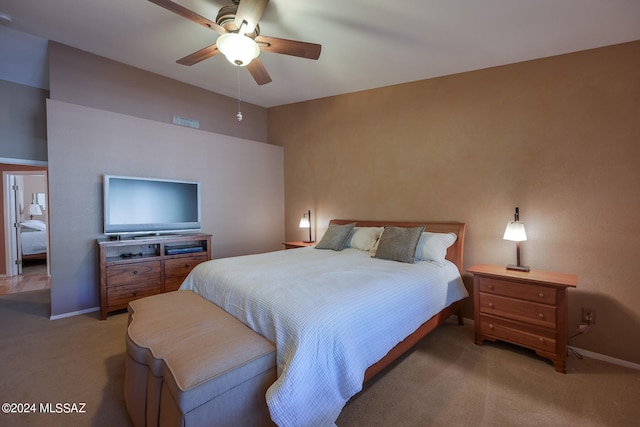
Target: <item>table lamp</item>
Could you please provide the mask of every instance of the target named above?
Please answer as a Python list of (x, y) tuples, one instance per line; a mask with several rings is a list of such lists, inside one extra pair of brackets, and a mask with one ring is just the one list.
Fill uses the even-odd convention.
[(300, 221), (299, 226), (301, 228), (308, 228), (309, 232), (309, 236), (308, 240), (305, 240), (302, 242), (307, 243), (314, 243), (314, 240), (312, 240), (311, 231), (311, 212), (309, 209), (308, 212), (304, 213)]
[(530, 267), (521, 265), (520, 246), (520, 242), (527, 240), (524, 224), (519, 219), (519, 208), (516, 207), (513, 221), (508, 222), (503, 238), (505, 240), (515, 241), (516, 243), (517, 265), (510, 264), (505, 267), (509, 270), (513, 270), (526, 272), (530, 271)]

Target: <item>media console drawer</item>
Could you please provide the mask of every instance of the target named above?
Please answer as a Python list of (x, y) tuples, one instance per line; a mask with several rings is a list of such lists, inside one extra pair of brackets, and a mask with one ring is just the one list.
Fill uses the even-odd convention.
[(162, 269), (161, 260), (151, 261), (123, 264), (107, 265), (106, 270), (109, 287), (143, 281), (155, 281), (160, 282)]
[(201, 254), (189, 256), (172, 259), (167, 259), (164, 264), (164, 292), (174, 291), (178, 289), (184, 280), (194, 267), (199, 264), (208, 260), (208, 256)]
[[(211, 234), (198, 233), (172, 236), (154, 236), (123, 240), (98, 240), (100, 269), (100, 296), (101, 320), (106, 319), (109, 312), (124, 309), (131, 300), (164, 292), (176, 290), (188, 274), (197, 264), (211, 259)], [(174, 251), (175, 247), (183, 250)], [(189, 248), (199, 248), (193, 251)]]
[(128, 302), (143, 297), (158, 294), (162, 292), (162, 283), (159, 278), (154, 282), (137, 282), (130, 284), (119, 286), (109, 286), (107, 289), (107, 299), (109, 307), (115, 307), (120, 306), (125, 309)]

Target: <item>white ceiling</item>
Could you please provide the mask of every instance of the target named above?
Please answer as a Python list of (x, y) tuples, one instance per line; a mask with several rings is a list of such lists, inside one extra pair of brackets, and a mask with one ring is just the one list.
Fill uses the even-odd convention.
[[(259, 87), (244, 68), (240, 68), (240, 98), (244, 101), (268, 107), (501, 65), (636, 40), (640, 40), (640, 0), (406, 0), (402, 2), (386, 0), (271, 0), (260, 22), (261, 34), (322, 44), (322, 53), (318, 61), (262, 52), (260, 58), (274, 81)], [(24, 73), (22, 66), (43, 57), (49, 39), (232, 97), (238, 97), (237, 70), (221, 54), (190, 67), (177, 64), (175, 60), (215, 42), (217, 34), (145, 0), (0, 0), (0, 12), (12, 16), (13, 23), (0, 22), (0, 79), (10, 80), (6, 74), (16, 74), (16, 79), (30, 78), (46, 83), (46, 71)], [(231, 0), (173, 0), (214, 21), (220, 6), (231, 4)]]

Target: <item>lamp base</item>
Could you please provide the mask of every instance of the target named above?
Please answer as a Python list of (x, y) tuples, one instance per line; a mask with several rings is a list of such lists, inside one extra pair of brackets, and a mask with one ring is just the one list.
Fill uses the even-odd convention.
[(303, 243), (315, 243), (315, 241), (313, 240), (303, 240)]
[(512, 270), (524, 272), (528, 272), (530, 271), (530, 267), (528, 266), (516, 265), (510, 264), (506, 266), (507, 271), (508, 270)]

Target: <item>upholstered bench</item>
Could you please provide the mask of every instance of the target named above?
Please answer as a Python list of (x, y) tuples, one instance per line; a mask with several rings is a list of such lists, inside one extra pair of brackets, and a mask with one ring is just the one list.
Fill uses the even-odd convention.
[(265, 399), (266, 390), (276, 379), (276, 351), (271, 343), (220, 308), (191, 291), (184, 290), (160, 294), (129, 302), (129, 324), (126, 338), (125, 401), (130, 418), (135, 426), (255, 426), (272, 425)]

